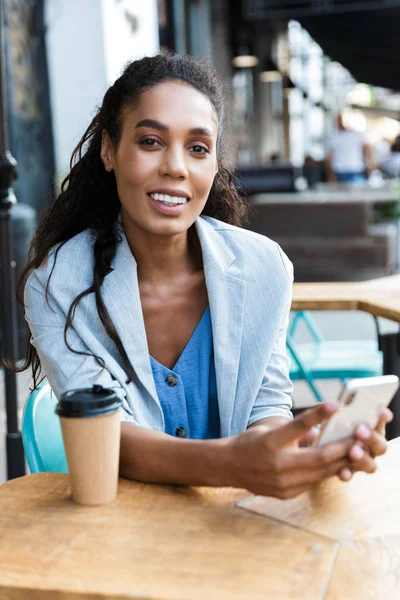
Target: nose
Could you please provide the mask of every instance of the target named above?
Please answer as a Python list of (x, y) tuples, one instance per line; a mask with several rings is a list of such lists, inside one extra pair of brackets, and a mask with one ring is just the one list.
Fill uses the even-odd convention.
[(188, 171), (186, 162), (186, 158), (184, 150), (176, 147), (171, 147), (166, 150), (163, 156), (164, 159), (162, 164), (160, 167), (160, 174), (163, 176), (168, 176), (177, 179), (186, 179), (188, 176)]

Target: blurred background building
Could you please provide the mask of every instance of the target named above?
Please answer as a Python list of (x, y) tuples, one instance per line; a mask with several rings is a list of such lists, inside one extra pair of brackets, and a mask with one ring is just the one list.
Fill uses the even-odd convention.
[[(36, 222), (57, 191), (69, 167), (70, 156), (106, 90), (129, 60), (162, 51), (187, 53), (208, 58), (226, 81), (233, 141), (230, 160), (237, 170), (237, 182), (255, 208), (248, 227), (275, 238), (294, 259), (297, 279), (357, 279), (395, 272), (399, 266), (398, 230), (400, 153), (400, 81), (398, 65), (400, 0), (157, 0), (5, 0), (5, 32), (7, 44), (7, 90), (11, 151), (19, 163), (15, 191), (20, 205), (14, 212), (29, 211), (15, 216), (17, 263), (21, 265)], [(367, 151), (361, 181), (338, 182), (332, 148), (339, 114), (345, 130), (359, 133)]]
[(8, 53), (11, 144), (20, 166), (16, 190), (26, 203), (40, 210), (47, 205), (51, 186), (67, 171), (71, 152), (109, 84), (117, 77), (128, 60), (155, 53), (161, 49), (208, 57), (227, 82), (234, 136), (238, 144), (231, 159), (241, 166), (289, 161), (296, 167), (309, 166), (324, 159), (329, 132), (334, 128), (337, 114), (343, 111), (346, 126), (366, 134), (378, 163), (390, 154), (390, 146), (400, 132), (400, 99), (396, 60), (398, 45), (397, 25), (400, 13), (400, 0), (363, 1), (345, 0), (292, 0), (285, 2), (268, 0), (84, 0), (5, 0)]

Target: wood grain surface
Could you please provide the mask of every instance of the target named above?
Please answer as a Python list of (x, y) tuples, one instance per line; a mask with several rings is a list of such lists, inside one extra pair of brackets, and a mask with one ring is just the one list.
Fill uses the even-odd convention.
[(234, 503), (246, 495), (245, 491), (226, 489), (192, 488), (140, 484), (120, 479), (117, 502), (101, 507), (84, 507), (72, 504), (67, 474), (37, 474), (14, 480), (0, 486), (0, 600), (120, 600), (129, 598), (159, 600), (222, 599), (268, 599), (319, 600), (324, 598), (339, 547), (337, 543), (308, 532), (266, 519), (235, 507)]
[(344, 483), (333, 477), (311, 492), (290, 500), (283, 501), (278, 499), (259, 496), (250, 496), (238, 502), (238, 506), (279, 521), (325, 537), (333, 541), (343, 542), (374, 537), (400, 536), (400, 437), (390, 442), (387, 453), (378, 459), (378, 470), (372, 475), (357, 473), (350, 482)]
[(377, 538), (356, 541), (343, 544), (338, 553), (332, 578), (327, 591), (326, 600), (398, 600), (400, 596), (400, 536)]

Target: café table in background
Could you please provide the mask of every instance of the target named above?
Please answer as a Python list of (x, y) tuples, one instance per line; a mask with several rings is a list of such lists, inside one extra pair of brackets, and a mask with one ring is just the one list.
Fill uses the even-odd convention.
[(374, 475), (357, 474), (347, 485), (333, 478), (315, 490), (289, 501), (253, 496), (244, 490), (203, 488), (142, 484), (120, 479), (118, 496), (114, 503), (99, 507), (84, 507), (73, 504), (70, 498), (69, 478), (67, 474), (42, 473), (12, 480), (0, 486), (0, 599), (5, 600), (212, 600), (395, 600), (400, 598), (400, 439), (390, 442), (387, 454), (379, 458), (379, 469)]
[[(395, 322), (400, 323), (400, 274), (367, 281), (357, 282), (340, 282), (294, 283), (292, 307), (293, 311), (315, 310), (320, 311), (346, 311), (357, 310), (369, 313), (375, 317), (381, 317)], [(384, 374), (395, 374), (400, 377), (400, 333), (381, 334), (378, 327), (378, 336), (379, 346), (383, 353), (383, 363)], [(394, 414), (393, 420), (387, 427), (387, 434), (389, 439), (400, 436), (400, 390), (393, 400), (390, 406)]]

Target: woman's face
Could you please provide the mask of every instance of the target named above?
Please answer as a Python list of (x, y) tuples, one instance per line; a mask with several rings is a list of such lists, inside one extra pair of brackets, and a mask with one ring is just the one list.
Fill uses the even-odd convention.
[(114, 169), (124, 225), (135, 231), (141, 230), (151, 234), (166, 236), (181, 234), (187, 231), (201, 213), (206, 202), (217, 170), (216, 149), (218, 126), (215, 110), (207, 97), (188, 84), (178, 81), (169, 81), (157, 85), (142, 93), (135, 108), (125, 109), (122, 115), (122, 128), (120, 142), (116, 148), (111, 144), (107, 134), (103, 135), (101, 156), (107, 172)]

